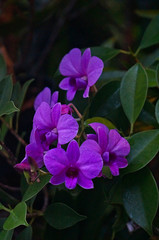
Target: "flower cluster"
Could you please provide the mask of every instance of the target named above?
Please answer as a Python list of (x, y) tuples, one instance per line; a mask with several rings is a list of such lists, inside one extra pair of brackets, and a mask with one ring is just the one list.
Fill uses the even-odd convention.
[[(74, 189), (77, 184), (86, 189), (93, 188), (93, 179), (102, 175), (102, 170), (103, 166), (108, 166), (113, 176), (119, 175), (119, 168), (123, 168), (127, 166), (127, 161), (125, 157), (129, 154), (130, 146), (126, 139), (125, 139), (115, 130), (109, 130), (104, 124), (98, 123), (93, 123), (89, 124), (94, 132), (93, 134), (88, 134), (80, 147), (75, 139), (78, 135), (79, 126), (76, 120), (72, 115), (72, 110), (71, 105), (61, 104), (58, 100), (58, 93), (57, 91), (52, 94), (49, 88), (45, 88), (36, 98), (34, 104), (35, 114), (33, 120), (33, 127), (30, 138), (30, 143), (26, 147), (26, 153), (24, 158), (21, 163), (15, 165), (15, 168), (21, 171), (27, 171), (31, 173), (32, 168), (37, 169), (45, 166), (52, 176), (50, 181), (54, 186), (65, 182), (65, 186), (69, 189)], [(60, 71), (62, 75), (66, 77), (60, 83), (60, 88), (67, 90), (67, 99), (72, 100), (77, 90), (84, 90), (83, 97), (88, 97), (90, 87), (93, 86), (100, 76), (104, 67), (102, 60), (95, 56), (91, 57), (90, 49), (86, 49), (82, 56), (80, 50), (76, 48), (72, 50), (64, 56), (60, 64)], [(67, 144), (68, 144), (66, 151), (62, 147)]]

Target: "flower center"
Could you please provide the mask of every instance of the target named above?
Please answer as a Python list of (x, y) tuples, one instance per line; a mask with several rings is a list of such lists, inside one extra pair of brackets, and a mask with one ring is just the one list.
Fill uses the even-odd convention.
[(84, 77), (81, 77), (82, 80), (87, 81), (87, 76), (82, 76)]
[(73, 178), (78, 176), (78, 169), (74, 167), (69, 167), (66, 172), (66, 176), (72, 178)]

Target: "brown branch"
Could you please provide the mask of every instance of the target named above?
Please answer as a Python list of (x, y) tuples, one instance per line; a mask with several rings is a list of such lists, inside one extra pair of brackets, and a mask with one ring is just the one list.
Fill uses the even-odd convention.
[(20, 142), (21, 142), (22, 145), (26, 146), (27, 144), (16, 132), (15, 130), (11, 128), (7, 122), (1, 117), (0, 116), (0, 120), (2, 121), (2, 124), (3, 122), (10, 131), (18, 140)]
[(11, 191), (20, 191), (20, 188), (18, 187), (14, 187), (6, 185), (2, 183), (0, 183), (0, 185), (1, 187)]
[(15, 165), (17, 161), (16, 157), (14, 155), (11, 150), (7, 147), (3, 141), (0, 141), (0, 144), (5, 150), (8, 154), (9, 158), (8, 158), (5, 156), (7, 160), (8, 164), (13, 165)]
[(46, 185), (43, 189), (44, 197), (44, 202), (43, 206), (41, 210), (42, 212), (46, 212), (45, 211), (48, 205), (49, 197)]

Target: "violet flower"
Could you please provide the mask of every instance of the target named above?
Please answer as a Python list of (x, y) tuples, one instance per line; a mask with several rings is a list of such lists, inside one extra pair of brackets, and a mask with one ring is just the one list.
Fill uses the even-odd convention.
[(121, 137), (119, 133), (115, 130), (113, 129), (109, 130), (104, 124), (98, 123), (90, 123), (92, 124), (88, 124), (95, 130), (96, 134), (88, 134), (88, 140), (86, 140), (83, 144), (83, 148), (85, 148), (85, 150), (94, 150), (99, 153), (101, 154), (103, 161), (104, 166), (109, 166), (111, 173), (115, 176), (119, 175), (119, 168), (123, 168), (127, 167), (128, 163), (125, 157), (129, 154), (130, 150), (130, 146), (128, 142), (125, 138)]
[(75, 188), (77, 184), (86, 189), (89, 189), (94, 187), (92, 179), (96, 177), (97, 177), (101, 170), (103, 165), (102, 160), (99, 154), (93, 151), (87, 151), (83, 150), (82, 145), (79, 149), (78, 143), (74, 140), (69, 143), (66, 153), (62, 148), (57, 148), (50, 150), (45, 154), (44, 159), (44, 163), (49, 172), (53, 175), (53, 176), (50, 181), (53, 185), (58, 185), (65, 182), (65, 186), (69, 189), (73, 189)]
[[(33, 131), (32, 135), (35, 134), (35, 140), (40, 139), (41, 143), (42, 144), (44, 149), (45, 149), (53, 143), (53, 142), (57, 140), (59, 145), (60, 144), (65, 144), (67, 143), (75, 137), (78, 131), (78, 124), (77, 122), (71, 115), (67, 114), (61, 115), (61, 110), (62, 108), (60, 103), (56, 103), (52, 109), (47, 102), (42, 102), (40, 106), (38, 108), (34, 116), (33, 123)], [(34, 139), (33, 135), (32, 137), (31, 136), (32, 140)]]
[(91, 57), (91, 53), (90, 48), (86, 49), (82, 56), (80, 49), (76, 48), (73, 48), (69, 53), (64, 56), (60, 64), (60, 65), (59, 69), (61, 74), (66, 77), (60, 82), (59, 87), (64, 90), (67, 90), (67, 98), (70, 102), (74, 97), (75, 95), (77, 90), (84, 90), (83, 98), (84, 97), (85, 98), (89, 97), (89, 93), (90, 87), (94, 85), (99, 78), (103, 70), (104, 66), (103, 61), (99, 58), (95, 56)]

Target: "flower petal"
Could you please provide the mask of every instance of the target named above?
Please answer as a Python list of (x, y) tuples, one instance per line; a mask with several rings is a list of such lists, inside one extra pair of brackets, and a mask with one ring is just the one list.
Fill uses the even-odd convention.
[(74, 140), (72, 140), (69, 144), (67, 148), (66, 154), (67, 154), (68, 159), (69, 163), (74, 164), (78, 161), (80, 154), (78, 143)]
[(52, 127), (51, 110), (51, 109), (48, 103), (44, 102), (42, 102), (40, 106), (38, 108), (34, 116), (33, 120), (33, 124), (34, 124), (36, 128), (41, 129), (51, 129)]
[(57, 127), (58, 133), (58, 143), (61, 144), (65, 144), (69, 142), (71, 140), (77, 135), (78, 131), (78, 124), (76, 120), (70, 115), (68, 114), (64, 114), (66, 115), (62, 115), (59, 120)]
[(81, 53), (80, 49), (76, 48), (75, 48), (73, 49), (69, 52), (69, 53), (64, 56), (60, 64), (59, 71), (60, 69), (60, 73), (64, 76), (75, 77), (80, 77), (81, 73)]
[(88, 151), (80, 151), (80, 157), (76, 164), (76, 165), (85, 177), (89, 178), (90, 179), (97, 177), (100, 172), (102, 169), (103, 165), (103, 161), (100, 154), (99, 154), (94, 151), (90, 151), (86, 150)]
[(49, 172), (53, 175), (55, 174), (56, 175), (60, 174), (67, 166), (68, 162), (68, 161), (65, 151), (61, 148), (54, 148), (56, 149), (52, 149), (48, 151), (47, 151), (44, 157), (44, 163)]
[(104, 124), (96, 122), (88, 124), (88, 125), (92, 127), (94, 131), (98, 134), (98, 127), (99, 127), (103, 128), (107, 135), (109, 131), (109, 130)]
[(89, 151), (94, 151), (100, 154), (102, 153), (102, 151), (100, 147), (96, 141), (90, 139), (86, 139), (88, 140), (84, 141), (80, 147), (80, 152), (82, 152), (86, 151), (84, 152)]
[(116, 130), (112, 129), (109, 131), (109, 135), (108, 138), (109, 138), (107, 147), (107, 151), (112, 151), (113, 149), (118, 143), (121, 139), (122, 138), (118, 132)]
[(114, 176), (118, 176), (119, 174), (119, 168), (115, 162), (114, 164), (110, 164), (108, 165), (110, 169), (112, 175)]
[(89, 62), (91, 58), (91, 53), (90, 48), (87, 48), (84, 52), (81, 59), (81, 64), (82, 70), (85, 75), (87, 74), (87, 69)]
[(32, 144), (27, 145), (25, 151), (26, 149), (26, 153), (27, 157), (32, 157), (36, 162), (39, 168), (40, 168), (44, 165), (43, 158), (44, 152), (43, 148), (39, 148), (41, 147), (35, 143), (30, 143)]
[(106, 151), (106, 149), (108, 141), (108, 133), (105, 129), (105, 128), (100, 126), (97, 128), (98, 142), (98, 143), (102, 150), (102, 153)]
[(85, 98), (89, 97), (89, 92), (90, 88), (87, 84), (87, 86), (83, 94), (83, 98)]
[(54, 185), (58, 185), (65, 182), (65, 171), (60, 172), (58, 175), (54, 175), (50, 180), (50, 183)]
[(68, 101), (72, 101), (76, 93), (76, 89), (74, 88), (73, 88), (67, 91), (67, 99)]
[(73, 86), (70, 86), (70, 79), (72, 78), (68, 77), (66, 78), (65, 78), (60, 82), (59, 87), (64, 90), (66, 90), (71, 89), (69, 88)]
[(94, 188), (94, 185), (92, 180), (87, 178), (83, 175), (81, 171), (79, 171), (77, 182), (79, 186), (80, 185), (82, 188), (86, 189), (90, 189)]
[(126, 159), (122, 157), (118, 157), (114, 160), (115, 164), (119, 167), (117, 168), (124, 168), (128, 166), (128, 163)]
[(56, 91), (52, 94), (51, 101), (51, 107), (53, 107), (58, 101), (59, 93), (60, 92)]
[(66, 176), (65, 179), (65, 184), (66, 188), (70, 189), (74, 189), (76, 187), (77, 181), (77, 177), (70, 177)]
[(52, 120), (52, 124), (53, 128), (56, 128), (61, 115), (61, 103), (57, 103), (53, 106), (51, 114)]
[(47, 87), (45, 87), (37, 96), (34, 102), (34, 109), (37, 110), (37, 109), (40, 105), (42, 102), (46, 102), (46, 103), (50, 104), (51, 98), (51, 90)]
[(95, 56), (93, 56), (90, 60), (88, 65), (87, 72), (88, 80), (88, 84), (89, 86), (93, 86), (99, 78), (102, 73), (104, 66), (103, 61), (99, 58)]
[(130, 145), (127, 140), (122, 137), (121, 138), (119, 141), (114, 147), (111, 151), (113, 153), (114, 153), (119, 156), (127, 156), (129, 154), (130, 150)]
[(77, 89), (81, 90), (86, 88), (87, 85), (87, 81), (82, 79), (83, 78), (76, 78), (76, 85)]

